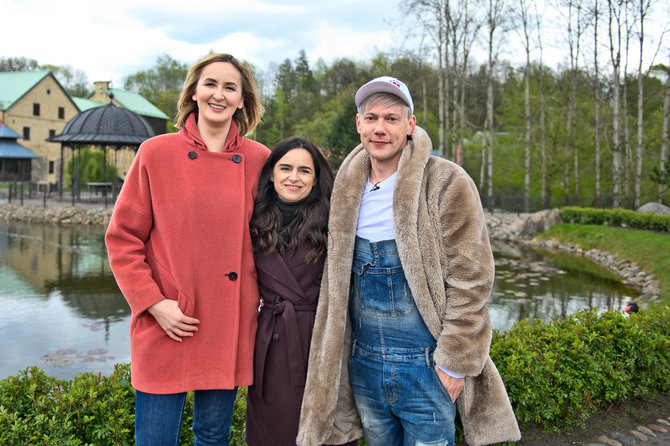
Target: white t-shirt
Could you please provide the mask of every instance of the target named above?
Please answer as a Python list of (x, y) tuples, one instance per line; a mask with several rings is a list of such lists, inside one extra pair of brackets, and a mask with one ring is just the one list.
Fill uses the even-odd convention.
[(358, 216), (358, 223), (356, 235), (372, 242), (395, 239), (395, 232), (393, 224), (393, 195), (397, 172), (382, 181), (375, 184), (368, 181), (364, 189)]

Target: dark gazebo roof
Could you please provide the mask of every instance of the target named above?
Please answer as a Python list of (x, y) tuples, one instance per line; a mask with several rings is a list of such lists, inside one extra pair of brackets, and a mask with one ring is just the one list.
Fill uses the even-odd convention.
[(122, 147), (127, 146), (138, 146), (144, 141), (155, 135), (154, 131), (143, 117), (127, 109), (118, 107), (111, 103), (104, 106), (90, 109), (78, 114), (69, 121), (61, 134), (46, 139), (52, 142), (60, 142), (66, 145), (94, 145)]

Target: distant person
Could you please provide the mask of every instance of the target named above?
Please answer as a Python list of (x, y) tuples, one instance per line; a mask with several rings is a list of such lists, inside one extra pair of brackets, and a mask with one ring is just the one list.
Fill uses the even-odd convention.
[(388, 76), (372, 79), (358, 90), (354, 98), (358, 109), (356, 124), (362, 143), (347, 156), (338, 172), (332, 193), (329, 226), (328, 254), (314, 328), (297, 445), (306, 446), (347, 441), (365, 435), (368, 446), (453, 445), (457, 402), (466, 442), (478, 445), (519, 440), (520, 432), (503, 383), (489, 356), (492, 329), (486, 305), (494, 278), (494, 263), (479, 195), (473, 181), (459, 165), (432, 155), (432, 143), (426, 132), (417, 126), (410, 91), (402, 81)]
[(314, 143), (300, 137), (292, 137), (279, 142), (273, 149), (260, 175), (258, 193), (250, 226), (262, 303), (259, 309), (259, 320), (255, 349), (255, 371), (254, 384), (248, 388), (246, 441), (249, 446), (295, 446), (312, 332), (326, 251), (329, 202), (333, 181), (333, 172), (321, 152)]
[(627, 306), (624, 309), (624, 313), (627, 315), (631, 315), (632, 313), (636, 313), (639, 311), (639, 307), (637, 303), (633, 302), (629, 302), (625, 305)]
[(249, 226), (259, 173), (270, 152), (263, 144), (244, 138), (259, 123), (263, 110), (251, 71), (230, 54), (211, 54), (191, 67), (179, 99), (176, 122), (179, 132), (155, 137), (142, 144), (133, 162), (117, 201), (106, 235), (110, 263), (117, 282), (132, 311), (130, 327), (132, 384), (136, 390), (135, 411), (135, 433), (137, 446), (178, 445), (185, 399), (188, 391), (194, 391), (193, 431), (196, 445), (229, 445), (231, 420), (237, 387), (251, 385), (253, 376), (253, 349), (259, 298)]

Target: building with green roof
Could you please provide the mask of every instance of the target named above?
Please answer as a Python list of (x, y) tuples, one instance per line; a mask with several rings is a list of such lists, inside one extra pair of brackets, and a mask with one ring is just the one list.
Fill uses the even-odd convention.
[(153, 129), (156, 134), (162, 134), (166, 132), (167, 122), (170, 118), (164, 113), (140, 94), (124, 90), (109, 87), (110, 82), (106, 81), (94, 82), (95, 88), (94, 93), (88, 97), (88, 101), (95, 101), (103, 105), (107, 104), (112, 100), (115, 105), (125, 108), (134, 112), (146, 119)]
[(20, 136), (20, 144), (38, 156), (40, 158), (32, 160), (29, 179), (34, 182), (39, 181), (56, 182), (60, 166), (60, 144), (45, 141), (46, 139), (61, 132), (69, 120), (79, 113), (79, 108), (51, 72), (44, 70), (42, 71), (12, 72), (0, 72), (0, 124), (4, 124)]

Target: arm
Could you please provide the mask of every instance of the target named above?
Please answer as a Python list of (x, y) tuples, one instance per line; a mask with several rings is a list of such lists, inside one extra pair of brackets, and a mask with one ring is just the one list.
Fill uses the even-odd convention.
[(181, 342), (181, 336), (192, 336), (197, 329), (198, 320), (184, 316), (179, 309), (176, 301), (166, 299), (153, 278), (152, 271), (147, 261), (147, 243), (153, 224), (153, 220), (149, 177), (141, 149), (134, 160), (117, 201), (105, 238), (111, 267), (118, 285), (134, 314), (139, 315), (146, 311), (152, 315), (170, 338)]
[(437, 347), (434, 357), (435, 362), (445, 369), (465, 375), (476, 376), (482, 371), (488, 357), (492, 331), (486, 303), (492, 288), (494, 273), (494, 262), (479, 196), (474, 183), (464, 172), (456, 172), (450, 182), (442, 189), (439, 204), (439, 214), (441, 237), (441, 256), (444, 260), (442, 275), (445, 283), (446, 301), (445, 311), (442, 317), (442, 330), (438, 338)]

